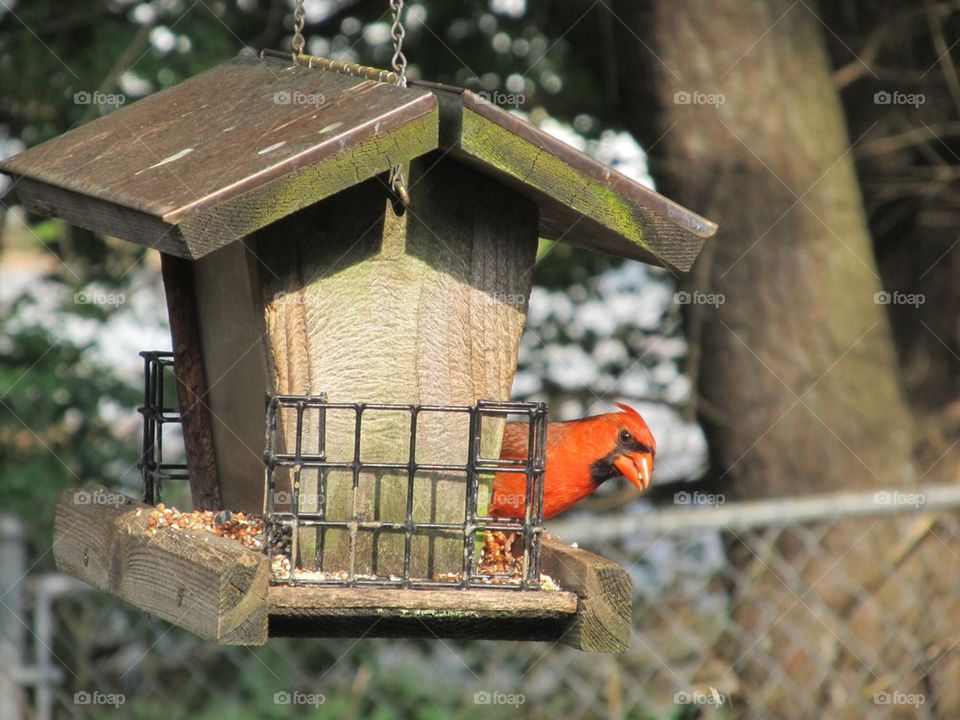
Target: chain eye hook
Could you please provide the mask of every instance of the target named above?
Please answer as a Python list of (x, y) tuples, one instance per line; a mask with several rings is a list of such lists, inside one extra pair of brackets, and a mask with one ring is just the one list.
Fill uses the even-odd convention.
[[(391, 29), (394, 45), (394, 53), (392, 57), (392, 67), (398, 76), (397, 85), (402, 88), (407, 86), (406, 71), (407, 61), (402, 48), (405, 35), (405, 29), (402, 22), (402, 15), (404, 7), (404, 0), (389, 0), (389, 4), (393, 14), (393, 21)], [(394, 211), (401, 216), (409, 205), (410, 199), (405, 180), (402, 166), (398, 165), (391, 169), (389, 177), (389, 186), (394, 198)]]

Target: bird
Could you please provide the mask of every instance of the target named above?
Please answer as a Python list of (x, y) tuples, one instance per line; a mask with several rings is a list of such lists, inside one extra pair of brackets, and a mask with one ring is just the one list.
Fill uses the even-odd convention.
[[(622, 411), (583, 418), (571, 421), (548, 423), (546, 438), (546, 461), (543, 498), (543, 518), (547, 519), (563, 512), (598, 489), (603, 482), (618, 476), (624, 476), (642, 492), (650, 487), (657, 443), (642, 416), (635, 409), (620, 403), (613, 403)], [(491, 518), (525, 518), (527, 474), (499, 472), (495, 475), (489, 509)], [(501, 460), (526, 461), (529, 438), (529, 423), (522, 422), (506, 422), (500, 453)]]

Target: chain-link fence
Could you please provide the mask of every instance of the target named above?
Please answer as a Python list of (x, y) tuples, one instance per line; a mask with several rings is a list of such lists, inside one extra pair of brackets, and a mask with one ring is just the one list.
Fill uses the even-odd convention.
[(13, 677), (20, 709), (2, 717), (260, 718), (289, 716), (405, 718), (490, 717), (637, 718), (726, 717), (841, 718), (960, 718), (960, 656), (960, 511), (960, 487), (938, 487), (915, 493), (897, 492), (744, 503), (723, 503), (723, 498), (693, 493), (677, 495), (678, 507), (555, 523), (552, 530), (629, 568), (635, 584), (634, 631), (629, 651), (621, 656), (584, 654), (560, 644), (402, 640), (273, 640), (260, 648), (216, 647), (94, 590), (56, 576), (28, 576), (21, 617), (25, 620), (23, 658), (4, 669)]

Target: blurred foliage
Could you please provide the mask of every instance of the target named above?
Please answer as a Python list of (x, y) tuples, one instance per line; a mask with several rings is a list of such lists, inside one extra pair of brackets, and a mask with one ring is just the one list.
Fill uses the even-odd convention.
[(81, 485), (90, 480), (116, 485), (124, 478), (128, 487), (137, 485), (137, 446), (118, 436), (103, 412), (106, 403), (113, 402), (125, 408), (135, 408), (140, 393), (112, 376), (110, 370), (91, 362), (84, 346), (77, 345), (38, 325), (19, 327), (14, 314), (30, 301), (23, 298), (13, 305), (12, 312), (0, 316), (0, 466), (4, 487), (4, 507), (31, 521), (27, 525), (32, 544), (41, 553), (48, 548), (52, 527), (52, 509), (57, 492), (65, 487)]

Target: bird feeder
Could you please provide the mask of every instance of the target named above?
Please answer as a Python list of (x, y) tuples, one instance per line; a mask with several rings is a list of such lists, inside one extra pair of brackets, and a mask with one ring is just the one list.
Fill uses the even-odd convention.
[[(627, 644), (632, 598), (628, 576), (614, 564), (545, 536), (540, 566), (560, 583), (561, 591), (512, 592), (504, 589), (413, 589), (409, 576), (436, 577), (462, 567), (464, 543), (442, 531), (444, 524), (471, 518), (468, 484), (479, 472), (477, 458), (497, 458), (510, 395), (539, 237), (685, 272), (715, 225), (564, 144), (470, 91), (425, 82), (399, 87), (392, 73), (314, 59), (241, 56), (0, 163), (27, 209), (160, 251), (192, 497), (196, 508), (257, 513), (291, 504), (294, 489), (300, 510), (340, 515), (351, 532), (301, 526), (296, 535), (307, 570), (348, 561), (352, 573), (404, 577), (397, 589), (305, 587), (271, 584), (264, 556), (198, 530), (148, 538), (143, 532), (147, 505), (76, 503), (68, 492), (58, 502), (55, 552), (59, 567), (188, 629), (222, 643), (257, 644), (272, 634), (388, 635), (432, 634), (465, 637), (558, 638), (587, 650), (622, 650)], [(264, 482), (264, 397), (272, 398), (276, 457), (298, 460), (275, 464)], [(402, 165), (410, 198), (405, 206), (387, 191), (386, 172)], [(412, 512), (436, 531), (424, 541), (409, 539)]]

